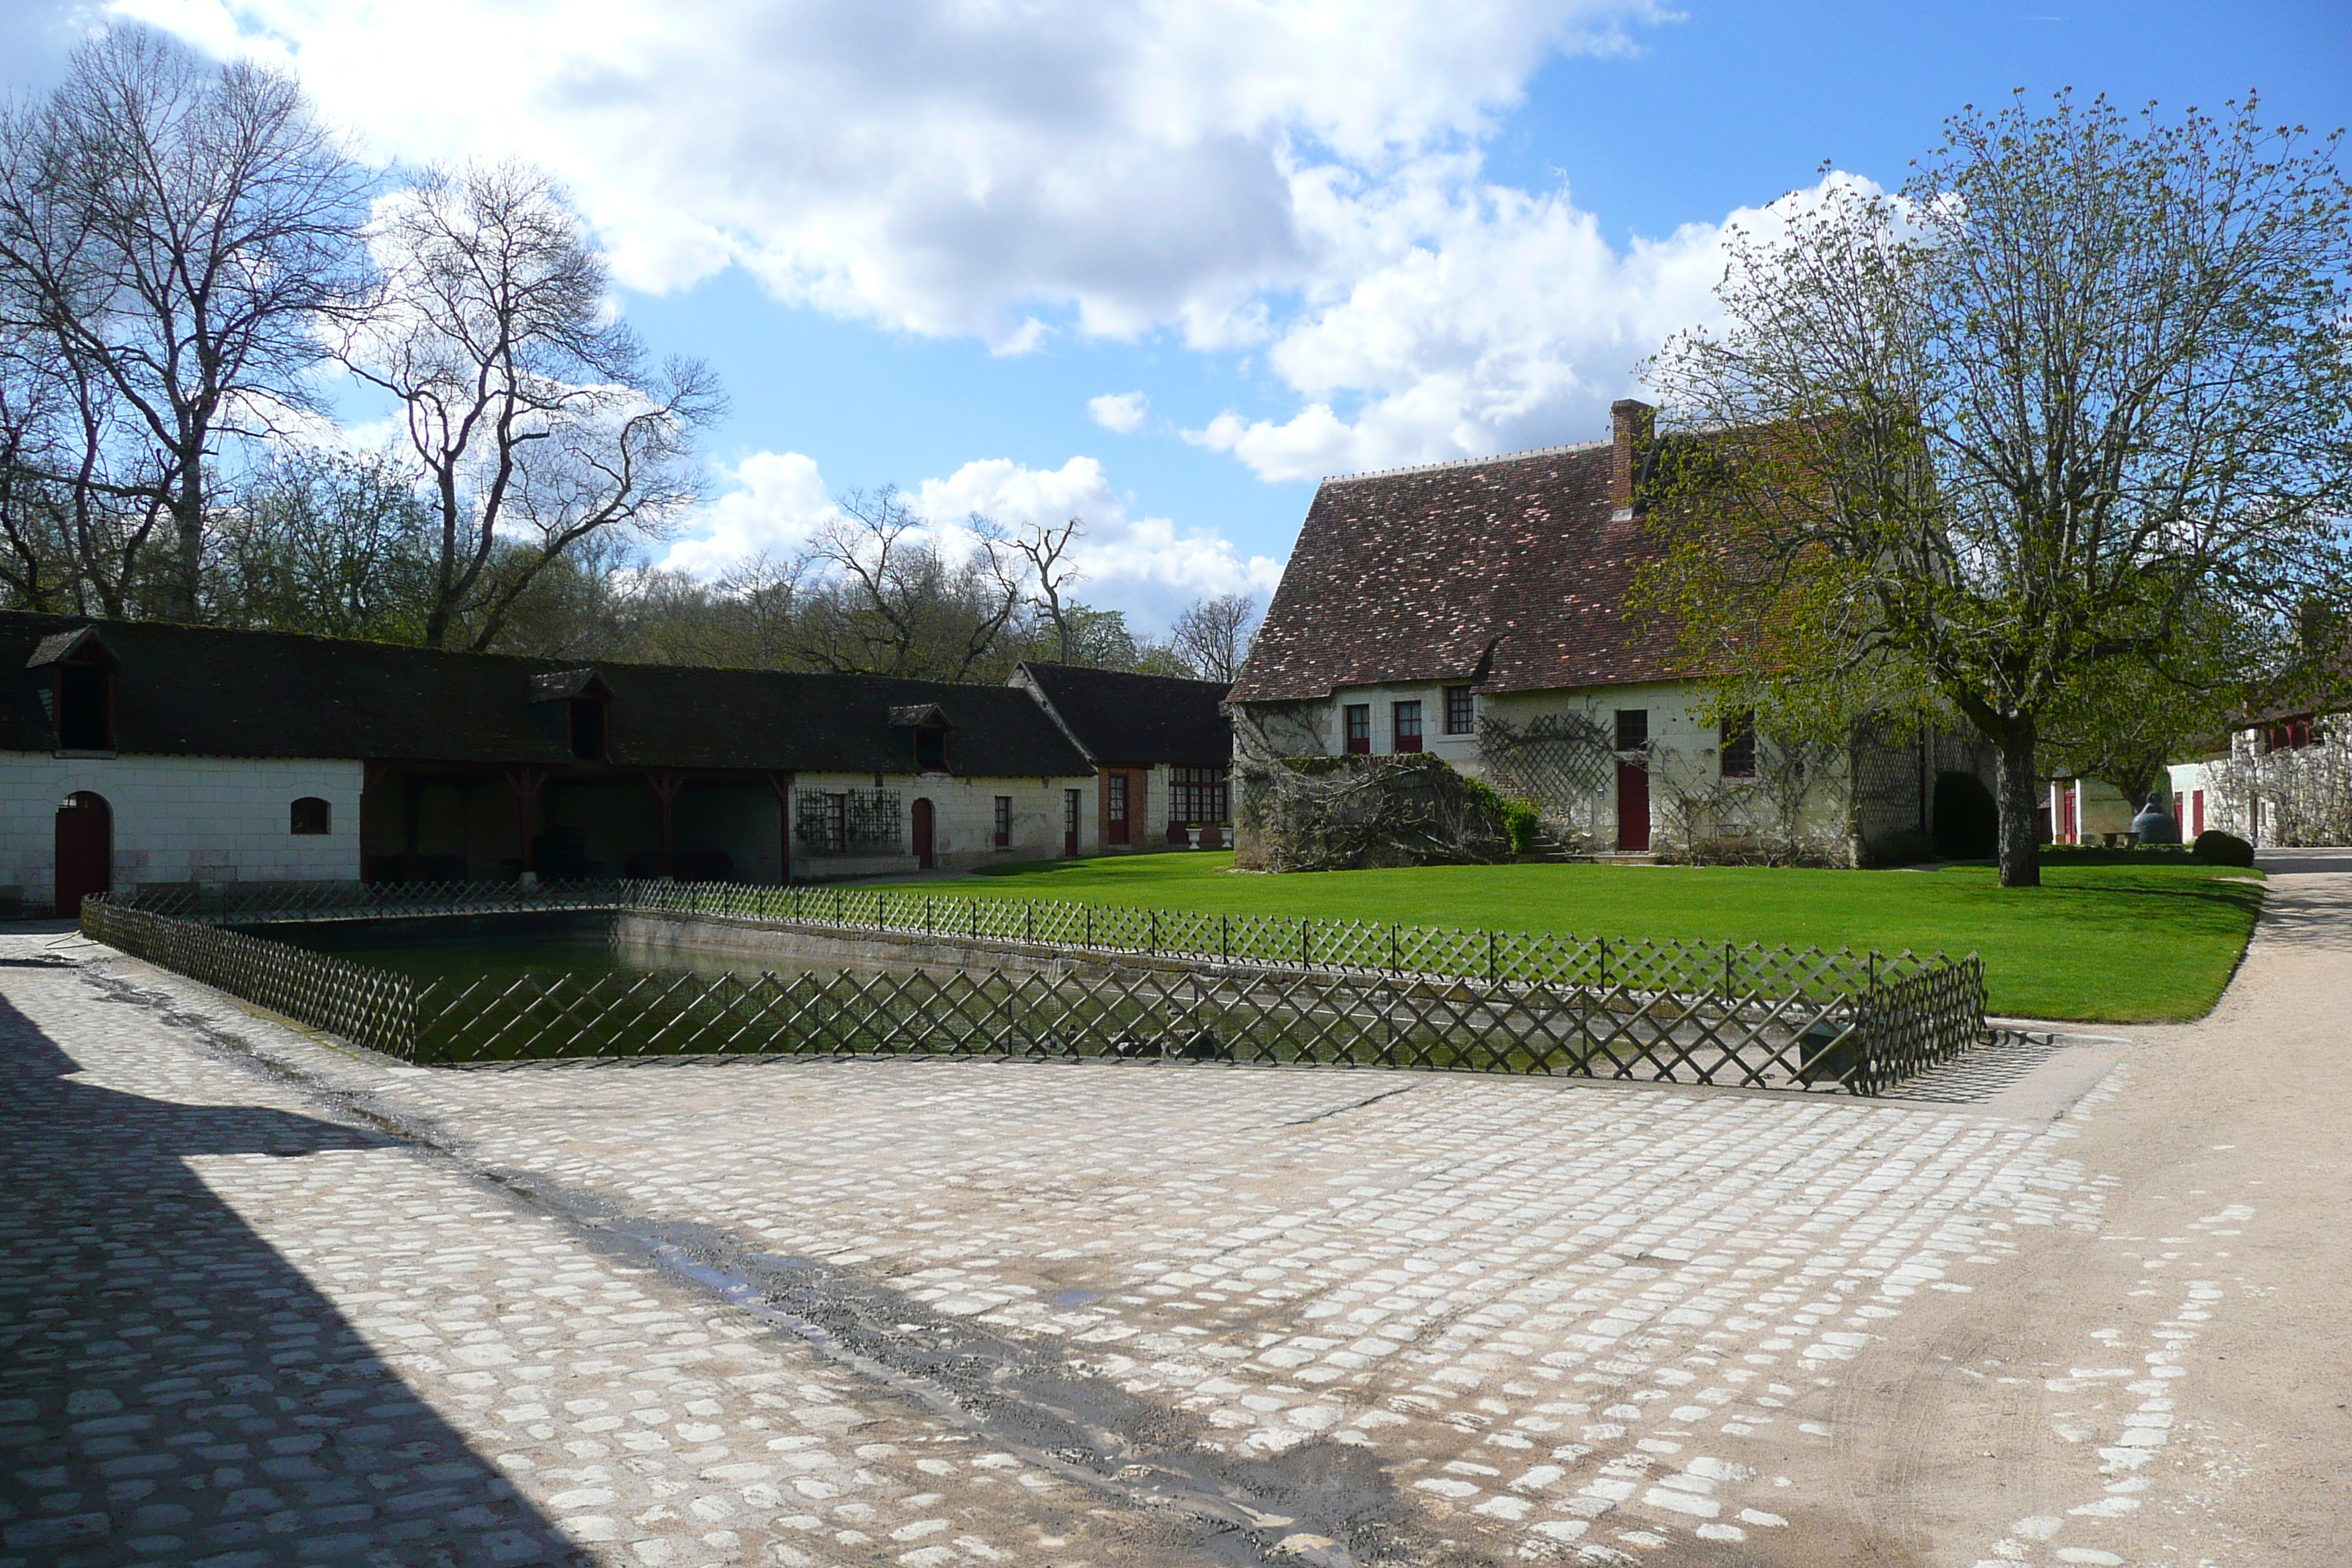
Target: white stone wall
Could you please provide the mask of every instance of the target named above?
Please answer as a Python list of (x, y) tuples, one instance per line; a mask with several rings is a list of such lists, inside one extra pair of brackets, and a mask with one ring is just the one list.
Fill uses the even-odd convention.
[[(1520, 726), (1541, 715), (1577, 712), (1612, 736), (1618, 710), (1646, 710), (1652, 758), (1651, 805), (1653, 843), (1663, 848), (1672, 835), (1665, 798), (1669, 776), (1689, 787), (1740, 789), (1756, 787), (1742, 780), (1720, 779), (1717, 724), (1706, 717), (1705, 689), (1695, 681), (1666, 681), (1489, 695), (1474, 693), (1473, 732), (1453, 736), (1444, 732), (1444, 682), (1398, 683), (1343, 688), (1328, 700), (1278, 716), (1286, 737), (1319, 731), (1330, 755), (1345, 751), (1344, 707), (1360, 702), (1372, 706), (1372, 754), (1393, 752), (1393, 703), (1417, 700), (1423, 703), (1423, 748), (1471, 776), (1484, 776), (1475, 727), (1489, 714)], [(1803, 827), (1807, 834), (1843, 840), (1847, 805), (1842, 791), (1822, 790), (1803, 806)], [(1604, 848), (1615, 843), (1617, 802), (1613, 769), (1591, 807), (1591, 820), (1574, 824)]]
[[(927, 797), (933, 804), (933, 847), (939, 868), (963, 869), (984, 864), (1056, 858), (1064, 848), (1064, 791), (1080, 790), (1080, 854), (1096, 854), (1098, 841), (1094, 778), (978, 778), (934, 774), (886, 776), (881, 786), (899, 794), (902, 854), (892, 856), (813, 854), (795, 837), (793, 847), (794, 879), (810, 879), (901, 873), (915, 869), (911, 816), (915, 800)], [(836, 793), (876, 788), (873, 774), (803, 773), (793, 780), (795, 805), (803, 789)], [(994, 801), (1000, 795), (1013, 799), (1011, 845), (1002, 849), (993, 847)]]
[[(26, 908), (46, 908), (55, 897), (55, 812), (67, 795), (85, 790), (104, 797), (111, 810), (113, 886), (124, 890), (144, 882), (226, 882), (350, 879), (361, 876), (359, 822), (363, 768), (358, 761), (120, 756), (112, 758), (59, 757), (45, 753), (0, 752), (0, 884), (19, 889)], [(330, 801), (331, 832), (322, 836), (291, 834), (290, 802), (307, 795)]]

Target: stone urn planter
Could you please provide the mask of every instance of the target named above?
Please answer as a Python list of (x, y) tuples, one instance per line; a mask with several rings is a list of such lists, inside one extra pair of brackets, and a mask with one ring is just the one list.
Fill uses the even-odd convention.
[(1202, 849), (1203, 842), (1203, 827), (1199, 825), (1188, 825), (1185, 830), (1189, 848), (1194, 850)]

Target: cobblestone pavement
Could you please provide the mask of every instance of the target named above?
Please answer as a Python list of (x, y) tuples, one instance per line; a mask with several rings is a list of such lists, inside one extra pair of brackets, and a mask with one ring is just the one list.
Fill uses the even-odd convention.
[[(407, 1140), (388, 1134), (79, 971), (26, 967), (39, 943), (0, 937), (0, 1131), (7, 1154), (1, 1180), (0, 1564), (14, 1568), (144, 1563), (245, 1568), (274, 1563), (499, 1564), (550, 1560), (624, 1563), (893, 1562), (925, 1568), (967, 1563), (1196, 1561), (1182, 1539), (1150, 1513), (1096, 1513), (1100, 1500), (636, 1255)], [(332, 1068), (352, 1061), (246, 1018), (241, 1026)]]
[[(0, 969), (9, 1068), (80, 1110), (16, 1099), (11, 1186), (13, 1228), (0, 1312), (25, 1354), (13, 1364), (10, 1563), (170, 1561), (510, 1561), (538, 1551), (618, 1563), (1169, 1562), (2110, 1564), (2200, 1562), (2123, 1540), (2143, 1507), (2198, 1514), (2196, 1426), (2181, 1399), (2199, 1340), (2239, 1289), (2211, 1256), (2253, 1211), (2227, 1194), (2190, 1194), (2161, 1239), (2112, 1223), (2119, 1180), (2080, 1156), (2137, 1070), (2095, 1049), (2020, 1051), (2018, 1070), (2046, 1092), (1941, 1104), (1932, 1083), (1892, 1102), (1539, 1080), (1162, 1064), (708, 1061), (426, 1072), (329, 1047), (110, 954), (80, 970)], [(1994, 1425), (1895, 1442), (1960, 1464), (2012, 1451), (2032, 1462), (1989, 1507), (1892, 1525), (1856, 1502), (1919, 1366), (1995, 1404)], [(2026, 1352), (1969, 1333), (1979, 1291), (2064, 1287), (2030, 1263), (2052, 1242), (2132, 1260), (2133, 1310)]]

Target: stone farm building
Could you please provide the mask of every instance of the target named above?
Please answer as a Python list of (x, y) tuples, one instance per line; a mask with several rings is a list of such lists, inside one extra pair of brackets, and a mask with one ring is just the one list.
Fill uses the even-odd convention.
[(1191, 847), (1196, 837), (1213, 847), (1231, 818), (1228, 787), (1233, 731), (1222, 710), (1227, 684), (1056, 664), (1024, 662), (1015, 668), (1012, 683), (1029, 691), (1078, 746), (1097, 773), (1096, 820), (1098, 840), (1106, 850)]
[(2171, 807), (2186, 838), (2212, 827), (2229, 832), (2262, 847), (2352, 845), (2352, 704), (2340, 698), (2322, 708), (2271, 712), (2242, 723), (2202, 754), (2170, 765)]
[(444, 652), (278, 634), (0, 613), (0, 664), (13, 688), (0, 714), (0, 898), (24, 910), (76, 909), (82, 892), (146, 884), (661, 876), (752, 881), (821, 879), (1093, 851), (1097, 843), (1094, 769), (1055, 721), (1024, 689), (863, 677), (558, 661)]
[[(1427, 752), (1538, 805), (1576, 847), (1597, 854), (1791, 858), (1855, 864), (1886, 834), (1929, 828), (1935, 773), (1949, 768), (1990, 776), (1990, 757), (1966, 741), (1904, 733), (1828, 748), (1780, 748), (1737, 718), (1708, 720), (1703, 685), (1675, 662), (1674, 626), (1628, 608), (1637, 573), (1653, 552), (1641, 482), (1653, 424), (1649, 407), (1629, 400), (1614, 405), (1610, 440), (1327, 479), (1318, 489), (1297, 543), (1231, 698), (1238, 757)], [(1236, 808), (1244, 861), (1252, 859), (1249, 802)]]

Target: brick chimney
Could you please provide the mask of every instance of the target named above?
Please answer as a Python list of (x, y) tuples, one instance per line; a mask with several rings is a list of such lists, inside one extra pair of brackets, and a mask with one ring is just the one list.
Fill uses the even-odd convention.
[(1654, 435), (1655, 408), (1635, 399), (1620, 399), (1612, 404), (1612, 442), (1611, 501), (1618, 521), (1630, 521), (1633, 512), (1635, 478), (1644, 451)]

